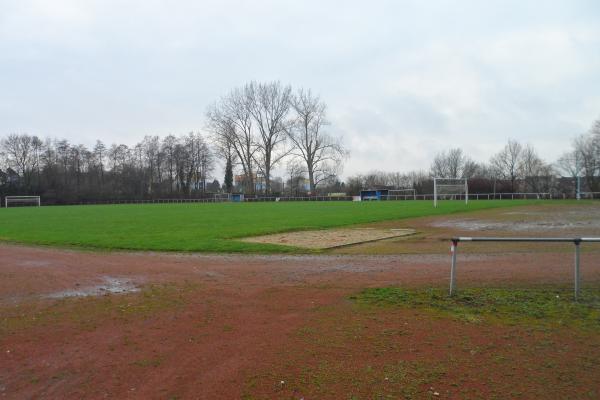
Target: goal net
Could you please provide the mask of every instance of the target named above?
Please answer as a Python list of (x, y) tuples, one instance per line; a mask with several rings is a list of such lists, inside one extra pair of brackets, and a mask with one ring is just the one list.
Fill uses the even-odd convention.
[(438, 207), (438, 200), (464, 200), (466, 205), (468, 203), (468, 183), (467, 179), (459, 178), (461, 179), (445, 178), (434, 178), (434, 207)]
[(215, 193), (214, 196), (214, 201), (217, 202), (224, 202), (232, 200), (229, 198), (231, 197), (229, 193)]
[(388, 192), (387, 199), (390, 200), (400, 200), (400, 199), (404, 200), (411, 199), (416, 200), (416, 190), (412, 188), (406, 188), (404, 189), (397, 189), (389, 190)]
[(10, 206), (41, 206), (40, 196), (6, 196), (4, 200), (5, 207), (7, 208)]

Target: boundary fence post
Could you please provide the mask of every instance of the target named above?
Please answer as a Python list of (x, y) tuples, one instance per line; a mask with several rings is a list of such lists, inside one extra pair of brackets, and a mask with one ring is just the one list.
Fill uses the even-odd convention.
[(455, 284), (456, 260), (457, 254), (458, 240), (452, 240), (451, 251), (452, 262), (451, 264), (450, 285), (449, 295), (452, 296), (455, 289)]
[(574, 296), (577, 301), (579, 295), (580, 289), (580, 247), (581, 239), (577, 239), (574, 241), (575, 249), (575, 257), (574, 280)]

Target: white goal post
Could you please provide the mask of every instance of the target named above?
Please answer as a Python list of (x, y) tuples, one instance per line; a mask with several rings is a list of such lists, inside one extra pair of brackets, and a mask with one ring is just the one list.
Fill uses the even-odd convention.
[(456, 199), (457, 195), (459, 198), (464, 195), (465, 204), (468, 204), (468, 199), (469, 195), (468, 188), (468, 180), (465, 178), (433, 178), (434, 184), (434, 207), (438, 207), (438, 201), (442, 195), (444, 199), (445, 198), (450, 197)]
[(228, 193), (215, 193), (213, 197), (215, 202), (221, 201), (223, 202), (227, 201), (231, 201), (231, 195)]
[(41, 201), (40, 196), (5, 196), (4, 204), (7, 209), (10, 205), (28, 205), (41, 206)]
[(413, 200), (416, 200), (416, 189), (412, 188), (406, 188), (402, 189), (390, 189), (388, 192), (387, 198), (390, 199), (390, 197), (395, 198), (402, 197), (406, 199), (412, 196)]

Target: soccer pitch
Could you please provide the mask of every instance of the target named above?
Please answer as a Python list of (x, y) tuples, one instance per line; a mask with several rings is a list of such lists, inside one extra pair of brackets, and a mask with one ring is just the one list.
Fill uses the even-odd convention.
[(239, 238), (281, 232), (338, 227), (374, 222), (471, 211), (501, 207), (550, 203), (556, 204), (560, 201), (526, 200), (472, 201), (467, 205), (460, 201), (442, 201), (437, 209), (428, 201), (346, 202), (307, 202), (261, 203), (164, 204), (89, 206), (70, 206), (11, 208), (0, 210), (0, 241), (33, 244), (104, 249), (211, 252), (238, 252), (271, 253), (300, 251), (292, 247), (267, 244), (247, 243), (234, 240)]

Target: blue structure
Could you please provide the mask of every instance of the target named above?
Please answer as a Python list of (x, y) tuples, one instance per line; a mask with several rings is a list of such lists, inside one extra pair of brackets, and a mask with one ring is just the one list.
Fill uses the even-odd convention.
[(361, 201), (380, 200), (382, 199), (382, 196), (387, 196), (388, 194), (388, 189), (370, 189), (368, 190), (361, 190), (360, 194), (361, 200)]
[(233, 202), (243, 202), (244, 200), (244, 194), (239, 193), (237, 194), (231, 194), (230, 197), (230, 201)]

